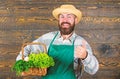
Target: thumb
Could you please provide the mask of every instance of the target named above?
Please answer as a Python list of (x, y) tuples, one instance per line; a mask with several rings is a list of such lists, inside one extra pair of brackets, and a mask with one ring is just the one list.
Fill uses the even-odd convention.
[(82, 40), (82, 47), (86, 49), (86, 43), (88, 43), (84, 40)]

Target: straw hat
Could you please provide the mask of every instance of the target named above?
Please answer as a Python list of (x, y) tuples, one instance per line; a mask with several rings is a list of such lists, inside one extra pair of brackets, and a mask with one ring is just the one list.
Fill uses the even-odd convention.
[(75, 8), (75, 6), (71, 5), (61, 5), (61, 6), (55, 9), (54, 9), (52, 13), (54, 17), (58, 20), (58, 15), (62, 13), (71, 13), (77, 16), (78, 20), (78, 23), (81, 19), (82, 15), (81, 11)]

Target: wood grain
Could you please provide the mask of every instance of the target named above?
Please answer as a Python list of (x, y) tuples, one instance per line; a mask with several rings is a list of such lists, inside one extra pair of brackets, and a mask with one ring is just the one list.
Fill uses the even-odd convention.
[(20, 50), (23, 43), (27, 42), (31, 42), (39, 37), (44, 34), (49, 32), (58, 30), (57, 20), (53, 17), (51, 13), (53, 9), (61, 5), (62, 4), (71, 4), (75, 5), (78, 9), (82, 11), (83, 16), (81, 21), (80, 23), (76, 25), (75, 30), (78, 35), (80, 35), (86, 39), (91, 46), (93, 50), (93, 53), (97, 58), (99, 62), (100, 67), (98, 72), (94, 75), (89, 75), (88, 73), (84, 72), (83, 73), (82, 79), (119, 79), (120, 77), (120, 9), (120, 1), (118, 0), (38, 0), (0, 0), (0, 51), (0, 79), (38, 79), (38, 77), (37, 76), (19, 77), (15, 75), (15, 72), (12, 72), (11, 69), (12, 66), (15, 62), (16, 57), (19, 53)]

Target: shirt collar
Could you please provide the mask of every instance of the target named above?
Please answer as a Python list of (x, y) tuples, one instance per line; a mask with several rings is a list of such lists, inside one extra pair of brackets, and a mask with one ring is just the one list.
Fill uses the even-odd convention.
[[(74, 40), (76, 36), (76, 33), (74, 31), (73, 34), (66, 40), (68, 40), (72, 43)], [(62, 39), (64, 41), (62, 36), (61, 35), (60, 31), (59, 30), (57, 37), (55, 38), (60, 39)]]

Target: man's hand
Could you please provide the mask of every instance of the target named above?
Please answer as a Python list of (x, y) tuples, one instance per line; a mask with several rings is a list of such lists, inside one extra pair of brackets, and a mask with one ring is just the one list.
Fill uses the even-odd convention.
[(86, 47), (86, 41), (84, 39), (82, 42), (82, 46), (77, 46), (75, 50), (75, 56), (76, 58), (85, 59), (86, 58), (88, 53), (87, 54)]

